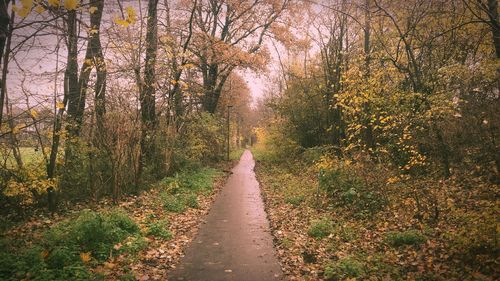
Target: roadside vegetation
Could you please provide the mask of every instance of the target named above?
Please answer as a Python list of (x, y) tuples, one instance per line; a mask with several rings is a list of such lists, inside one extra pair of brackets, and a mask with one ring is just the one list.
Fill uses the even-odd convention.
[[(155, 0), (135, 1), (113, 0), (0, 0), (0, 279), (13, 280), (164, 280), (196, 230), (222, 180), (246, 146), (252, 146), (280, 258), (290, 280), (499, 280), (500, 109), (500, 21), (498, 0)], [(251, 91), (263, 92), (259, 99), (252, 100)]]
[(498, 15), (498, 1), (486, 1), (490, 6), (471, 1), (367, 1), (336, 1), (332, 4), (318, 5), (309, 19), (313, 27), (305, 37), (302, 49), (292, 46), (280, 54), (281, 72), (275, 76), (273, 86), (259, 105), (263, 116), (256, 131), (257, 143), (253, 153), (258, 160), (257, 169), (282, 264), (290, 279), (311, 280), (499, 280), (499, 205), (500, 161), (499, 157), (500, 117), (499, 80), (500, 44), (494, 34), (498, 28), (471, 22), (484, 16)]
[[(41, 213), (27, 221), (7, 228), (1, 233), (0, 248), (0, 280), (140, 280), (145, 278), (156, 280), (164, 279), (168, 271), (178, 260), (183, 250), (192, 238), (201, 218), (208, 210), (218, 188), (223, 184), (225, 177), (221, 166), (217, 168), (201, 168), (182, 171), (171, 177), (167, 177), (139, 195), (125, 197), (117, 206), (108, 200), (104, 200), (98, 205), (78, 205), (61, 215), (51, 216)], [(93, 210), (88, 209), (78, 210), (90, 206)]]
[[(257, 161), (257, 176), (260, 181), (279, 256), (287, 275), (291, 278), (310, 280), (343, 280), (348, 279), (375, 280), (493, 280), (498, 274), (496, 264), (498, 256), (498, 220), (495, 200), (489, 194), (495, 185), (476, 186), (475, 192), (465, 191), (460, 182), (448, 181), (444, 184), (438, 180), (415, 180), (412, 184), (448, 190), (445, 197), (434, 203), (427, 189), (416, 190), (413, 186), (390, 182), (391, 170), (383, 166), (373, 166), (369, 163), (356, 163), (349, 160), (326, 160), (322, 154), (325, 150), (310, 149), (292, 158), (280, 159), (261, 157), (270, 153), (262, 151), (262, 147), (256, 149)], [(331, 166), (324, 161), (335, 161)], [(345, 168), (338, 170), (340, 164)]]
[[(193, 236), (217, 191), (232, 166), (225, 153), (231, 148), (231, 159), (236, 159), (252, 135), (251, 101), (250, 90), (242, 74), (248, 69), (263, 69), (267, 63), (260, 49), (263, 42), (253, 44), (253, 37), (265, 37), (273, 32), (267, 26), (280, 19), (288, 9), (288, 1), (279, 6), (263, 1), (249, 8), (245, 3), (194, 1), (140, 1), (68, 0), (6, 1), (0, 4), (0, 280), (164, 280)], [(225, 20), (234, 23), (223, 31), (216, 26), (223, 16), (211, 6), (220, 4), (235, 12)]]

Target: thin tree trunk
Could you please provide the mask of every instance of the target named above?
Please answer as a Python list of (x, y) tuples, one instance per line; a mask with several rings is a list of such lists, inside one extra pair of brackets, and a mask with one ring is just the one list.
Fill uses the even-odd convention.
[[(54, 83), (54, 113), (55, 117), (53, 127), (52, 141), (49, 159), (46, 169), (47, 171), (47, 178), (52, 179), (55, 174), (56, 163), (60, 140), (60, 134), (62, 126), (62, 119), (65, 108), (67, 101), (66, 90), (64, 94), (62, 106), (58, 106), (57, 97), (57, 85), (59, 66), (59, 37), (57, 33), (57, 35), (56, 58), (55, 72)], [(47, 190), (48, 207), (50, 212), (54, 213), (56, 209), (55, 191), (53, 187), (49, 187)]]
[(106, 85), (107, 71), (100, 39), (100, 29), (104, 6), (104, 0), (97, 0), (92, 4), (98, 9), (93, 13), (91, 14), (90, 23), (93, 31), (89, 39), (89, 44), (88, 48), (90, 49), (96, 71), (95, 94), (95, 108), (96, 118), (97, 134), (104, 132), (104, 120), (106, 109)]
[(142, 89), (140, 93), (141, 113), (141, 150), (140, 163), (141, 167), (145, 166), (146, 162), (154, 162), (153, 167), (157, 168), (157, 164), (155, 160), (156, 146), (154, 136), (157, 124), (156, 120), (155, 103), (155, 86), (156, 82), (155, 69), (156, 64), (158, 43), (157, 42), (157, 8), (158, 0), (148, 0), (148, 15), (146, 37), (146, 52), (144, 74), (144, 81)]
[(492, 33), (493, 41), (495, 49), (496, 54), (496, 58), (500, 58), (500, 25), (498, 9), (498, 0), (488, 0), (488, 13), (490, 20), (490, 25)]
[[(365, 66), (365, 86), (368, 86), (368, 82), (371, 75), (370, 63), (371, 57), (370, 35), (371, 31), (371, 19), (370, 4), (370, 0), (365, 0), (365, 16), (364, 39), (364, 44)], [(369, 149), (371, 154), (375, 148), (375, 143), (373, 133), (373, 129), (371, 123), (370, 117), (371, 113), (371, 109), (369, 101), (368, 101), (363, 104), (363, 107), (365, 116), (364, 120), (365, 126), (364, 133), (365, 143)]]
[(8, 7), (10, 0), (0, 0), (0, 64), (2, 59), (5, 45), (10, 32), (9, 29), (9, 23), (10, 21), (8, 13)]
[[(2, 63), (2, 59), (4, 59), (3, 63), (1, 84), (0, 87), (0, 127), (3, 121), (3, 111), (6, 93), (6, 81), (7, 71), (9, 60), (11, 40), (13, 28), (14, 18), (14, 12), (13, 10), (9, 19), (7, 8), (9, 0), (0, 0), (0, 64)], [(5, 52), (5, 59), (4, 56), (4, 49), (6, 49)]]
[(80, 113), (80, 109), (85, 102), (84, 98), (81, 97), (78, 75), (78, 48), (77, 19), (76, 10), (68, 11), (67, 24), (68, 31), (67, 42), (68, 54), (65, 75), (65, 96), (67, 96), (68, 108), (67, 110), (68, 118), (67, 130), (70, 138), (78, 136), (83, 117)]
[(8, 125), (10, 129), (12, 132), (10, 135), (10, 139), (11, 143), (10, 143), (14, 158), (19, 169), (23, 169), (23, 163), (21, 155), (19, 148), (19, 144), (16, 136), (14, 120), (12, 113), (12, 106), (9, 107), (8, 101), (8, 97), (7, 95), (5, 96), (6, 100), (6, 105), (8, 121)]

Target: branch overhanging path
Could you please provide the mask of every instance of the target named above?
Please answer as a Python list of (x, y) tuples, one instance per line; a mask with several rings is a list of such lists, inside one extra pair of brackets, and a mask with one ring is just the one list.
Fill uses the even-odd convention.
[(254, 281), (259, 280), (283, 280), (283, 274), (276, 256), (269, 225), (260, 193), (260, 189), (253, 170), (255, 164), (251, 152), (246, 150), (243, 154), (237, 166), (232, 170), (232, 174), (210, 210), (196, 237), (191, 243), (186, 251), (186, 255), (182, 258), (178, 267), (169, 274), (169, 280), (189, 280), (193, 281), (226, 280)]

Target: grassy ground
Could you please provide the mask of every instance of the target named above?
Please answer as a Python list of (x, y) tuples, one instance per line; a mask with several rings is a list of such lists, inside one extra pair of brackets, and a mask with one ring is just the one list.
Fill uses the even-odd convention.
[(230, 151), (230, 155), (229, 155), (230, 160), (235, 161), (239, 160), (245, 150), (245, 148), (237, 148), (239, 149), (234, 149)]
[[(20, 147), (19, 150), (20, 150), (21, 158), (24, 164), (36, 163), (40, 162), (40, 164), (42, 159), (43, 161), (43, 155), (40, 149), (39, 148), (37, 152), (34, 147)], [(0, 161), (5, 161), (7, 165), (7, 167), (14, 167), (16, 164), (14, 157), (11, 150), (10, 149), (2, 148), (0, 151)]]
[(158, 183), (148, 191), (136, 196), (127, 197), (116, 206), (105, 200), (94, 206), (77, 206), (74, 210), (61, 215), (49, 216), (44, 215), (34, 216), (28, 221), (5, 230), (0, 235), (0, 280), (165, 280), (170, 269), (174, 267), (186, 245), (191, 241), (202, 218), (207, 212), (218, 190), (224, 183), (227, 174), (220, 172), (229, 167), (203, 168), (195, 170), (183, 171)]
[[(351, 180), (341, 180), (343, 175), (338, 175), (334, 183), (338, 188), (342, 185), (356, 186), (357, 192), (351, 193), (353, 188), (347, 188), (346, 192), (329, 197), (324, 190), (319, 188), (318, 174), (303, 160), (280, 162), (266, 158), (266, 151), (254, 150), (254, 155), (258, 161), (256, 168), (257, 176), (260, 182), (279, 257), (289, 280), (498, 280), (498, 255), (498, 247), (487, 229), (496, 229), (493, 216), (492, 228), (482, 224), (481, 219), (472, 221), (467, 225), (455, 220), (456, 217), (464, 218), (466, 210), (453, 210), (441, 209), (441, 219), (433, 224), (422, 222), (410, 214), (414, 213), (412, 208), (402, 208), (410, 203), (398, 198), (403, 191), (396, 189), (388, 192), (386, 202), (375, 209), (376, 197), (368, 198), (360, 203), (363, 195), (359, 191), (364, 183)], [(469, 208), (467, 216), (477, 213)], [(469, 206), (478, 206), (478, 202), (471, 202)], [(482, 245), (481, 250), (475, 245)]]

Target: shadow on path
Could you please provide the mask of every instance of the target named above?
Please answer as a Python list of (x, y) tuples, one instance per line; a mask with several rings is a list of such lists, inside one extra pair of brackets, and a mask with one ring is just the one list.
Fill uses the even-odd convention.
[(186, 251), (186, 255), (182, 258), (178, 267), (169, 274), (169, 280), (212, 281), (226, 280), (251, 281), (282, 280), (283, 276), (273, 245), (272, 238), (262, 199), (260, 195), (260, 189), (253, 170), (255, 164), (250, 150), (245, 150), (237, 166), (232, 169), (233, 173), (229, 178), (226, 184), (214, 203), (206, 219), (205, 224), (201, 226), (199, 232)]

